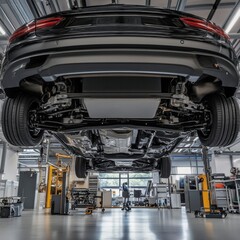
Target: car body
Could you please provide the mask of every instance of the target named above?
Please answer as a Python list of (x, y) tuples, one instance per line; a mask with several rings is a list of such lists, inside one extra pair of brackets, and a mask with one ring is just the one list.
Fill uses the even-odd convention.
[[(193, 15), (167, 9), (160, 9), (144, 6), (120, 5), (107, 5), (83, 8), (54, 14), (33, 21), (19, 29), (12, 35), (3, 61), (1, 73), (1, 83), (7, 97), (3, 110), (3, 131), (6, 138), (12, 145), (31, 146), (40, 143), (45, 129), (53, 134), (68, 148), (83, 159), (89, 168), (105, 171), (161, 170), (162, 157), (169, 155), (174, 147), (185, 137), (196, 130), (204, 146), (227, 146), (235, 140), (239, 129), (239, 108), (234, 95), (239, 84), (238, 61), (227, 34), (219, 27), (209, 21)], [(17, 132), (14, 136), (10, 136), (13, 129)], [(20, 124), (15, 119), (24, 119)]]

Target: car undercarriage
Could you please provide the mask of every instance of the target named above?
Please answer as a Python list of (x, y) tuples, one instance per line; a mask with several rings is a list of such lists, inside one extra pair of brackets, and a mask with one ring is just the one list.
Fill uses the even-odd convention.
[[(54, 131), (69, 132), (84, 129), (88, 129), (93, 128), (100, 129), (104, 127), (113, 128), (116, 126), (130, 126), (143, 127), (144, 129), (161, 130), (189, 131), (203, 128), (209, 118), (209, 111), (204, 108), (204, 104), (200, 101), (206, 95), (219, 91), (221, 88), (219, 81), (211, 81), (200, 83), (195, 86), (182, 78), (172, 77), (152, 77), (147, 78), (139, 77), (119, 77), (115, 77), (76, 79), (69, 79), (57, 82), (53, 85), (48, 86), (49, 90), (42, 96), (42, 103), (37, 110), (32, 111), (33, 117), (33, 123), (36, 127), (43, 128)], [(101, 81), (102, 89), (98, 86), (97, 90), (90, 88), (97, 81)], [(145, 81), (149, 84), (144, 84), (140, 85)], [(91, 85), (87, 84), (91, 81)]]
[(95, 7), (53, 14), (33, 21), (17, 30), (9, 39), (10, 43), (1, 67), (1, 83), (7, 97), (3, 107), (3, 132), (7, 141), (14, 146), (35, 146), (41, 143), (45, 132), (52, 134), (77, 157), (76, 172), (78, 176), (85, 176), (86, 170), (109, 171), (143, 171), (158, 170), (167, 178), (170, 174), (170, 160), (168, 156), (177, 144), (188, 135), (197, 133), (202, 145), (209, 147), (226, 147), (236, 140), (240, 125), (239, 104), (234, 95), (239, 84), (239, 78), (237, 58), (226, 33), (212, 22), (190, 14), (174, 11), (147, 7), (118, 5), (103, 7)]
[(87, 161), (87, 169), (100, 172), (115, 171), (136, 171), (143, 172), (156, 170), (159, 171), (160, 169), (162, 158), (169, 155), (172, 151), (187, 135), (174, 132), (158, 131), (142, 130), (123, 128), (118, 129), (85, 130), (75, 134), (55, 134), (55, 137), (70, 151), (76, 155), (83, 156)]

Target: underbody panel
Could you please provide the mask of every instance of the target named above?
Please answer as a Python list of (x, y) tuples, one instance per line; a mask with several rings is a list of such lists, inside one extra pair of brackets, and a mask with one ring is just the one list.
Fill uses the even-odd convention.
[(154, 170), (159, 171), (159, 167), (162, 157), (170, 154), (171, 152), (188, 134), (171, 132), (143, 130), (127, 128), (114, 128), (112, 129), (90, 130), (84, 130), (71, 135), (55, 134), (55, 137), (72, 153), (78, 156), (80, 156), (88, 160), (88, 170), (103, 171), (152, 171)]

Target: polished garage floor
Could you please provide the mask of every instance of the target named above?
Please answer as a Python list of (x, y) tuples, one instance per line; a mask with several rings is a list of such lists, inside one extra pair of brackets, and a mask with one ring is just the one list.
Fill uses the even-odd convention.
[(95, 239), (99, 240), (130, 239), (136, 240), (140, 239), (149, 240), (153, 240), (157, 239), (164, 240), (179, 240), (183, 239), (192, 240), (208, 240), (212, 239), (225, 240), (240, 240), (240, 215), (230, 215), (225, 219), (199, 219), (194, 218), (193, 214), (186, 214), (184, 209), (177, 209), (173, 210), (163, 209), (134, 209), (130, 212), (123, 212), (119, 209), (106, 209), (105, 214), (100, 211), (96, 211), (91, 215), (84, 215), (83, 212), (78, 212), (68, 216), (52, 216), (44, 211), (40, 212), (24, 211), (22, 217), (4, 219), (0, 217), (0, 239), (3, 240), (19, 240), (37, 239), (46, 240), (55, 239), (62, 240), (69, 239), (88, 240)]

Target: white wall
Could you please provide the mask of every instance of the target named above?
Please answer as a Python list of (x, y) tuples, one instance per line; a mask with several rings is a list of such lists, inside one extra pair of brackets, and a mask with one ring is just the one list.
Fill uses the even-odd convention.
[(233, 166), (239, 168), (240, 170), (240, 156), (233, 156)]
[(227, 176), (228, 176), (232, 175), (230, 174), (231, 164), (230, 156), (228, 155), (214, 155), (213, 153), (212, 158), (212, 160), (211, 165), (213, 174), (214, 173), (223, 173)]
[(17, 180), (17, 176), (18, 170), (17, 171), (18, 163), (18, 153), (12, 150), (7, 147), (6, 159), (4, 172), (2, 180), (16, 181)]

